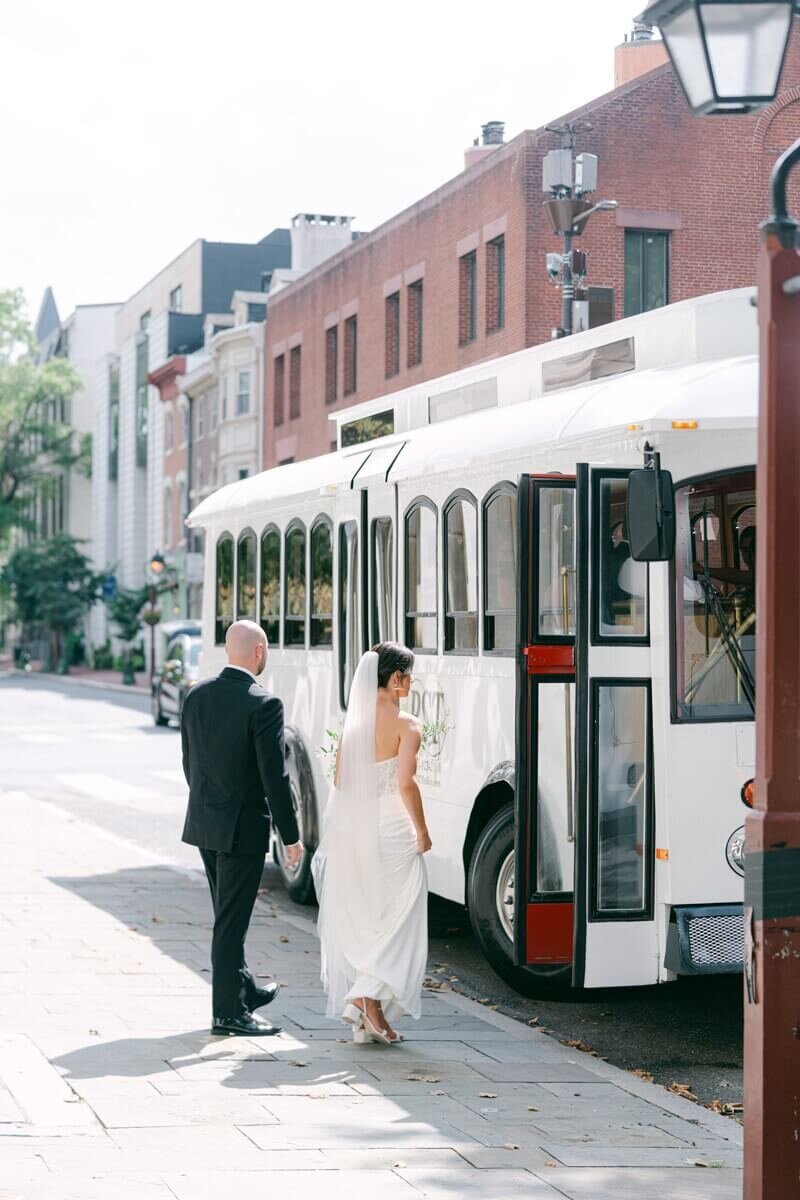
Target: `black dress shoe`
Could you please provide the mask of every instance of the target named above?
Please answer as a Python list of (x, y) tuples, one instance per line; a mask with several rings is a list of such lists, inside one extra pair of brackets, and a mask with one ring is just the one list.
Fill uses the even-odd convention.
[(280, 985), (277, 981), (267, 985), (265, 988), (256, 990), (253, 994), (253, 998), (249, 1002), (249, 1008), (253, 1011), (257, 1009), (268, 1005), (276, 998), (280, 990)]
[(253, 1017), (249, 1012), (240, 1016), (229, 1018), (214, 1018), (211, 1033), (218, 1036), (244, 1036), (249, 1037), (272, 1036), (282, 1033), (282, 1028)]

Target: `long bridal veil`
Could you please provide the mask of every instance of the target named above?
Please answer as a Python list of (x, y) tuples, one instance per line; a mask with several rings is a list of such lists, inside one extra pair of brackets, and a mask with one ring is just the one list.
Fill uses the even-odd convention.
[(312, 865), (320, 908), (318, 927), (321, 945), (323, 982), (328, 996), (327, 1014), (334, 1017), (340, 1015), (348, 997), (348, 991), (358, 978), (372, 975), (372, 959), (379, 940), (382, 905), (382, 881), (379, 850), (379, 813), (376, 790), (375, 731), (378, 688), (378, 655), (371, 651), (363, 655), (352, 682), (344, 727), (339, 749), (338, 780), (328, 800), (320, 845)]

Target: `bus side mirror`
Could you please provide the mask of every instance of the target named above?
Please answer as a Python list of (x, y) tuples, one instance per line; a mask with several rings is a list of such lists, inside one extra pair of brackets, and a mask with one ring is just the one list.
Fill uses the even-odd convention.
[(626, 523), (631, 556), (635, 561), (651, 562), (671, 560), (674, 552), (675, 540), (675, 516), (673, 482), (669, 471), (647, 468), (630, 471), (628, 482)]

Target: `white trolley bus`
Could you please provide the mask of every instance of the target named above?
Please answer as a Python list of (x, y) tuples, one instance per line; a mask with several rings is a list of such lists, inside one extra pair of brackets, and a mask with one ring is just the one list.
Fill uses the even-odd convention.
[[(427, 864), (432, 892), (467, 906), (481, 948), (498, 973), (522, 989), (652, 984), (680, 974), (741, 969), (743, 804), (754, 769), (756, 318), (749, 290), (700, 298), (481, 364), (336, 414), (338, 451), (233, 483), (202, 501), (189, 522), (206, 533), (202, 675), (222, 669), (224, 632), (235, 616), (260, 621), (271, 644), (265, 683), (285, 700), (289, 765), (306, 854), (294, 873), (274, 850), (293, 898), (313, 900), (309, 865), (328, 788), (319, 749), (341, 722), (350, 679), (361, 651), (382, 639), (405, 641), (416, 653), (411, 705), (428, 727), (419, 776), (433, 845)], [(652, 446), (674, 482), (675, 553), (667, 563), (633, 561), (626, 523), (628, 476)]]

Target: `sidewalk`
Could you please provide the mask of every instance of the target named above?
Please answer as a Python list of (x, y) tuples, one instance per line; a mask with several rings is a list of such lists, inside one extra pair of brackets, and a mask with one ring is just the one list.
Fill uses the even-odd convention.
[(137, 673), (137, 683), (133, 685), (126, 685), (121, 682), (121, 672), (113, 670), (95, 670), (89, 667), (71, 667), (68, 675), (61, 675), (54, 672), (47, 672), (37, 669), (26, 671), (17, 668), (9, 667), (8, 674), (15, 674), (26, 678), (75, 684), (84, 687), (115, 691), (129, 694), (151, 696), (151, 690), (147, 681), (147, 675), (143, 672)]
[(143, 851), (22, 793), (2, 793), (6, 838), (0, 919), (0, 1196), (7, 1200), (203, 1200), (244, 1193), (288, 1200), (463, 1198), (553, 1200), (739, 1200), (741, 1126), (450, 992), (427, 990), (422, 1022), (405, 1024), (406, 1042), (400, 1047), (353, 1046), (344, 1027), (326, 1020), (319, 986), (317, 945), (311, 922), (282, 909), (282, 896), (265, 894), (257, 908), (249, 942), (251, 966), (285, 984), (269, 1015), (286, 1029), (276, 1040), (213, 1039), (209, 1035), (209, 900), (201, 875), (155, 860)]

